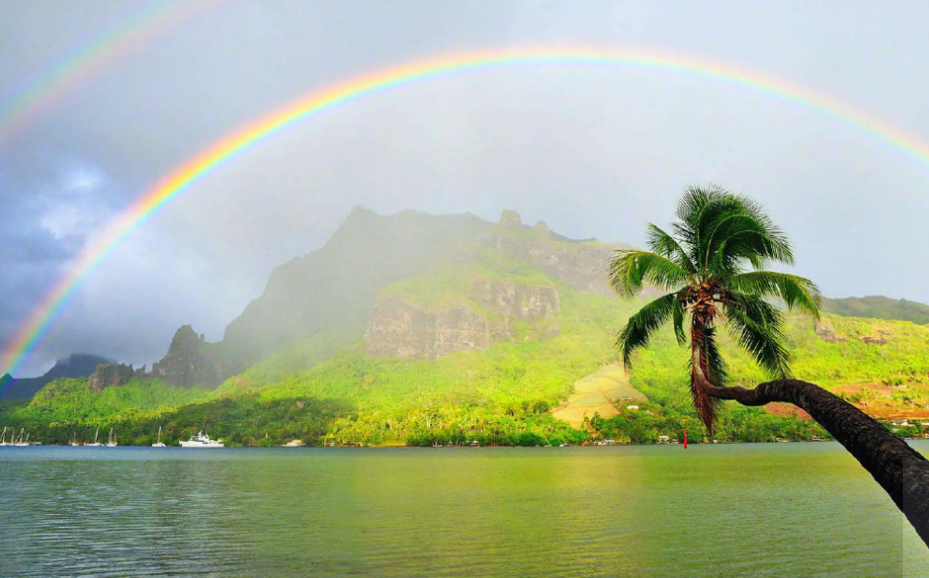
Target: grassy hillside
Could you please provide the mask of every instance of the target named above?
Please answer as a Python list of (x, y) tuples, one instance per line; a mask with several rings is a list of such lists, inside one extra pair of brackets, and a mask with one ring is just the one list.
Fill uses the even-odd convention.
[[(562, 306), (561, 333), (551, 340), (500, 343), (484, 351), (461, 352), (432, 361), (366, 357), (359, 341), (318, 363), (312, 361), (328, 354), (327, 339), (309, 340), (299, 347), (272, 357), (210, 392), (172, 388), (156, 383), (136, 383), (95, 394), (87, 390), (84, 380), (57, 381), (26, 407), (5, 413), (2, 423), (48, 424), (48, 434), (63, 442), (75, 428), (83, 432), (96, 425), (115, 425), (124, 442), (148, 443), (162, 424), (169, 442), (204, 427), (236, 444), (277, 444), (297, 437), (311, 442), (422, 443), (469, 438), (488, 443), (539, 443), (581, 440), (586, 434), (572, 429), (548, 412), (569, 396), (573, 383), (616, 359), (611, 345), (615, 329), (642, 303), (603, 298), (560, 287)], [(929, 374), (929, 330), (912, 324), (834, 317), (831, 322), (846, 341), (829, 344), (814, 335), (810, 317), (791, 316), (789, 330), (796, 376), (830, 386), (858, 383), (907, 384), (912, 406), (928, 402), (925, 385)], [(630, 384), (650, 398), (637, 413), (622, 411), (614, 418), (593, 421), (604, 437), (636, 442), (654, 440), (657, 435), (677, 435), (686, 427), (697, 441), (705, 434), (691, 409), (684, 367), (686, 354), (666, 331), (656, 338), (653, 347), (637, 355)], [(825, 434), (807, 422), (775, 416), (762, 410), (731, 405), (723, 413), (715, 438), (760, 441), (781, 437), (802, 439)], [(735, 383), (749, 384), (765, 379), (762, 373), (728, 342), (725, 347)], [(856, 338), (879, 332), (889, 340), (885, 345), (865, 344)]]
[(882, 296), (867, 296), (836, 299), (823, 298), (823, 307), (826, 312), (838, 315), (850, 317), (872, 318), (890, 320), (902, 320), (924, 325), (929, 323), (929, 305), (902, 299), (898, 300)]
[[(137, 381), (98, 393), (88, 390), (86, 379), (58, 380), (44, 389), (28, 404), (0, 404), (0, 425), (30, 428), (34, 439), (63, 443), (75, 432), (86, 440), (96, 427), (114, 427), (122, 443), (150, 444), (160, 426), (169, 444), (204, 429), (234, 445), (276, 445), (298, 437), (309, 443), (423, 444), (476, 439), (483, 444), (531, 445), (569, 441), (577, 444), (593, 434), (626, 442), (652, 442), (660, 435), (678, 436), (686, 427), (692, 440), (700, 441), (706, 433), (692, 409), (685, 366), (687, 352), (677, 345), (669, 330), (657, 335), (650, 348), (636, 354), (634, 367), (628, 378), (616, 378), (616, 391), (644, 393), (636, 411), (617, 403), (606, 415), (588, 416), (577, 430), (555, 417), (551, 411), (571, 397), (575, 383), (617, 361), (612, 342), (618, 329), (644, 302), (602, 297), (567, 287), (523, 262), (477, 246), (465, 247), (468, 259), (444, 262), (415, 277), (399, 280), (385, 287), (376, 299), (400, 299), (428, 310), (464, 304), (487, 316), (493, 316), (469, 299), (470, 289), (478, 280), (505, 279), (522, 284), (542, 284), (556, 287), (560, 296), (559, 333), (546, 341), (538, 341), (531, 327), (518, 325), (510, 338), (487, 349), (461, 352), (430, 360), (367, 357), (355, 322), (330, 328), (283, 348), (213, 390), (173, 388), (158, 382)], [(810, 316), (790, 315), (787, 331), (795, 376), (837, 389), (866, 408), (888, 407), (917, 416), (929, 402), (929, 328), (908, 322), (828, 316), (836, 337), (831, 343), (815, 335)], [(724, 409), (713, 437), (720, 440), (772, 441), (777, 437), (805, 439), (826, 433), (810, 422), (731, 404)], [(751, 385), (767, 378), (753, 362), (724, 336), (723, 348), (734, 384)]]

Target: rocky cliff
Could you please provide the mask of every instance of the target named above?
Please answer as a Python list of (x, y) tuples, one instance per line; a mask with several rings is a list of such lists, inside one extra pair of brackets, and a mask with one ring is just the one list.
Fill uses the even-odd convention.
[(107, 387), (117, 387), (125, 384), (134, 378), (148, 378), (144, 366), (138, 370), (134, 369), (132, 365), (119, 364), (115, 365), (109, 364), (100, 364), (90, 376), (88, 380), (88, 385), (91, 390), (98, 393)]
[(153, 364), (150, 376), (161, 380), (170, 385), (188, 387), (195, 385), (215, 386), (223, 381), (225, 374), (220, 356), (215, 345), (205, 342), (204, 337), (195, 333), (190, 325), (184, 325), (177, 331), (165, 356), (162, 360)]
[(371, 313), (365, 336), (367, 354), (380, 357), (389, 356), (422, 359), (435, 359), (454, 352), (489, 348), (492, 344), (513, 338), (518, 321), (534, 326), (536, 337), (542, 339), (558, 335), (557, 316), (560, 309), (560, 301), (556, 288), (547, 286), (520, 286), (508, 281), (491, 280), (474, 283), (466, 302), (429, 312), (421, 306), (395, 298), (380, 300)]
[(607, 280), (609, 262), (615, 250), (632, 247), (622, 244), (604, 244), (593, 239), (581, 241), (571, 240), (552, 233), (544, 223), (540, 222), (531, 228), (523, 225), (519, 216), (515, 211), (503, 211), (498, 227), (486, 231), (478, 237), (478, 242), (504, 255), (521, 260), (537, 268), (550, 277), (574, 288), (604, 296), (615, 295)]

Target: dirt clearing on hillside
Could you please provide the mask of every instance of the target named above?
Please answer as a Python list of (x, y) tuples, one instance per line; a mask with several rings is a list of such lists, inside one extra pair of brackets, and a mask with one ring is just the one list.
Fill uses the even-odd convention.
[(629, 384), (628, 375), (620, 365), (611, 364), (575, 382), (574, 392), (565, 403), (550, 411), (555, 417), (567, 421), (573, 428), (581, 428), (585, 417), (590, 418), (599, 413), (602, 418), (612, 417), (620, 413), (618, 407), (648, 401), (647, 397)]

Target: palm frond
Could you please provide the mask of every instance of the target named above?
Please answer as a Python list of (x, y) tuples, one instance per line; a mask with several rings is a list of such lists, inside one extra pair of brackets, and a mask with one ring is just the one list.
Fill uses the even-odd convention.
[(681, 347), (687, 344), (687, 336), (684, 329), (684, 322), (685, 310), (683, 301), (679, 291), (678, 298), (672, 311), (672, 319), (676, 340)]
[(761, 267), (767, 260), (791, 265), (794, 261), (792, 250), (783, 232), (772, 224), (766, 222), (767, 218), (761, 219), (745, 214), (732, 214), (719, 224), (713, 237), (713, 242), (708, 245), (707, 250), (718, 257), (738, 260), (742, 259), (749, 260), (755, 268)]
[(675, 238), (660, 228), (653, 224), (648, 224), (648, 238), (647, 245), (652, 251), (670, 259), (682, 268), (690, 273), (695, 273), (696, 269), (693, 263), (684, 249)]
[(647, 304), (630, 318), (618, 334), (616, 340), (616, 346), (621, 351), (624, 365), (631, 368), (631, 354), (636, 349), (646, 346), (654, 332), (674, 314), (675, 309), (681, 307), (678, 296), (672, 293), (656, 299)]
[(759, 365), (776, 378), (786, 378), (790, 376), (789, 366), (790, 356), (784, 345), (786, 338), (783, 327), (783, 314), (776, 308), (756, 295), (729, 295), (724, 305), (727, 325), (731, 333), (741, 346), (749, 352)]
[(645, 282), (660, 289), (669, 290), (674, 290), (687, 283), (692, 275), (669, 259), (656, 253), (637, 250), (619, 250), (614, 252), (609, 268), (609, 282), (616, 292), (625, 297), (631, 297), (641, 291)]
[(791, 309), (797, 308), (805, 310), (819, 317), (822, 303), (822, 298), (818, 287), (811, 281), (802, 277), (779, 272), (765, 271), (754, 271), (731, 276), (725, 280), (725, 287), (732, 292), (762, 297), (776, 297), (780, 299)]

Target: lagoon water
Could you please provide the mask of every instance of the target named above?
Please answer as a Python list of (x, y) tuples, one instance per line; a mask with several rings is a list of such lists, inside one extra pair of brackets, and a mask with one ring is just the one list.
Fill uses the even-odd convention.
[[(838, 444), (787, 444), (579, 448), (309, 449), (228, 449), (208, 451), (142, 448), (0, 448), (0, 577), (152, 576), (309, 577), (363, 576), (382, 577), (800, 577), (929, 577), (929, 552), (880, 488)], [(913, 442), (920, 451), (929, 452), (929, 443)]]

